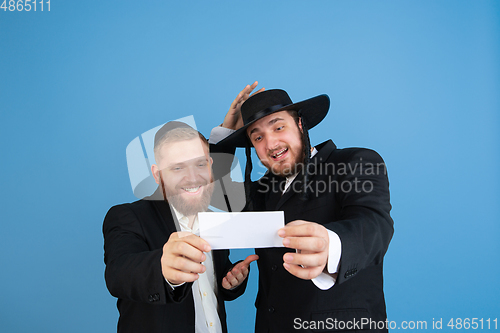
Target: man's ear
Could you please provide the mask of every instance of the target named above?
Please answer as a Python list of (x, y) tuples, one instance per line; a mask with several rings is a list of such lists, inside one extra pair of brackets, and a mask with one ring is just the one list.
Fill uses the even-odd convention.
[(302, 122), (302, 117), (299, 117), (298, 124), (299, 130), (300, 128), (301, 133), (303, 133)]
[(213, 161), (212, 157), (209, 157), (208, 169), (209, 169), (211, 180), (210, 182), (214, 183), (214, 174), (213, 165)]
[(156, 183), (159, 185), (160, 183), (160, 177), (159, 173), (160, 171), (157, 165), (155, 164), (154, 163), (151, 167), (151, 171)]

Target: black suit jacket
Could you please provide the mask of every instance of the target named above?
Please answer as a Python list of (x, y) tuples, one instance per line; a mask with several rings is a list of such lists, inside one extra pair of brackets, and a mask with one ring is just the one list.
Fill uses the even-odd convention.
[(290, 250), (282, 248), (257, 249), (259, 273), (259, 291), (255, 304), (257, 308), (256, 332), (295, 332), (299, 324), (304, 328), (304, 321), (323, 321), (324, 329), (311, 331), (335, 331), (334, 320), (346, 322), (358, 320), (358, 326), (363, 318), (374, 321), (386, 321), (386, 315), (383, 288), (383, 258), (393, 234), (393, 222), (389, 214), (390, 210), (388, 182), (384, 163), (380, 156), (372, 150), (357, 148), (337, 149), (331, 140), (316, 146), (319, 152), (311, 159), (309, 197), (308, 201), (302, 201), (299, 193), (302, 188), (302, 175), (298, 175), (289, 190), (282, 195), (279, 189), (273, 192), (272, 185), (280, 187), (284, 179), (268, 174), (252, 185), (252, 202), (248, 205), (248, 210), (261, 211), (284, 210), (286, 223), (299, 219), (318, 223), (333, 231), (340, 237), (342, 245), (342, 254), (336, 284), (328, 290), (321, 290), (310, 281), (297, 278), (283, 268), (283, 254)]
[[(169, 206), (165, 201), (140, 200), (133, 203), (114, 206), (108, 211), (103, 224), (104, 243), (105, 277), (108, 289), (112, 295), (118, 298), (117, 305), (120, 315), (117, 332), (159, 332), (195, 332), (194, 302), (192, 295), (192, 283), (187, 283), (172, 290), (163, 278), (160, 261), (163, 247), (171, 233), (178, 231)], [(218, 250), (213, 252), (214, 270), (216, 274), (217, 286), (218, 309), (223, 331), (227, 332), (224, 300), (232, 300), (244, 292), (247, 280), (236, 289), (229, 291), (221, 287), (222, 278), (232, 265), (228, 258), (229, 250)]]

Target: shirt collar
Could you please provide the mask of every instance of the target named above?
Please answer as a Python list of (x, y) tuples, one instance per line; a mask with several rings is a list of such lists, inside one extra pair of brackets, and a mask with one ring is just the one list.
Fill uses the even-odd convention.
[(195, 217), (192, 228), (188, 227), (189, 222), (189, 218), (181, 213), (172, 205), (170, 205), (170, 206), (174, 213), (181, 228), (181, 231), (187, 231), (192, 233), (195, 234), (199, 232), (199, 228), (198, 215)]
[[(286, 177), (286, 181), (287, 183), (292, 181), (297, 176), (298, 172), (290, 176)], [(318, 152), (318, 151), (314, 146), (313, 149), (311, 153), (310, 158), (314, 157)]]
[[(290, 185), (296, 177), (298, 173), (298, 172), (290, 176), (286, 177), (286, 180), (284, 188), (283, 193), (286, 192), (286, 191)], [(310, 158), (314, 157), (318, 152), (318, 151), (314, 146), (310, 157)]]

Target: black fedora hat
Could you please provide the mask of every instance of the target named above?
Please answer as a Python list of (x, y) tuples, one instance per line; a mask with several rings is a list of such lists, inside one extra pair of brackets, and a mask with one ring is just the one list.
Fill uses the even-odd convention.
[(260, 119), (273, 113), (286, 110), (291, 111), (298, 111), (309, 129), (314, 127), (322, 121), (328, 112), (330, 104), (329, 96), (324, 94), (299, 102), (293, 103), (288, 95), (284, 90), (278, 89), (271, 89), (256, 94), (247, 99), (242, 105), (241, 112), (244, 125), (239, 129), (218, 143), (220, 145), (225, 145), (235, 147), (246, 147), (249, 141), (247, 139), (246, 130), (251, 124)]

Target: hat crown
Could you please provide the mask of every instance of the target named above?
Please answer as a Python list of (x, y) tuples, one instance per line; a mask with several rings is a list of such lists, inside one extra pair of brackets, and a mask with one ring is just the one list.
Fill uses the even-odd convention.
[(285, 111), (297, 111), (302, 119), (303, 124), (306, 124), (308, 129), (312, 128), (324, 119), (328, 111), (330, 103), (329, 97), (325, 94), (316, 96), (293, 104), (293, 102), (285, 91), (280, 89), (272, 89), (257, 93), (248, 98), (241, 106), (241, 113), (243, 122), (243, 126), (217, 143), (222, 146), (247, 147), (252, 144), (248, 140), (246, 132), (249, 126), (254, 122), (276, 112)]
[(242, 105), (241, 108), (242, 118), (245, 125), (249, 123), (257, 118), (261, 115), (267, 114), (279, 109), (285, 106), (293, 104), (293, 103), (286, 91), (279, 89), (271, 89), (256, 94), (247, 99)]

